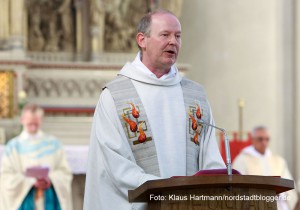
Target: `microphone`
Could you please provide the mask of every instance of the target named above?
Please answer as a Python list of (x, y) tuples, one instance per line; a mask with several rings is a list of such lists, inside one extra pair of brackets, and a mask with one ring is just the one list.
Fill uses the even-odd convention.
[(226, 159), (227, 173), (228, 175), (232, 175), (232, 169), (231, 160), (230, 149), (228, 136), (225, 129), (221, 128), (206, 122), (201, 119), (200, 120), (199, 119), (200, 123), (200, 124), (204, 124), (205, 125), (210, 126), (219, 130), (224, 134), (225, 138), (225, 147)]

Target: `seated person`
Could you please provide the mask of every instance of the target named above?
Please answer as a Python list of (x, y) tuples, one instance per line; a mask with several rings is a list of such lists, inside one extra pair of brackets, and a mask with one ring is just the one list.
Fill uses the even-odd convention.
[[(239, 171), (244, 175), (251, 175), (274, 176), (279, 176), (283, 178), (289, 179), (293, 179), (289, 171), (285, 160), (281, 157), (272, 153), (268, 147), (269, 146), (270, 136), (267, 128), (263, 126), (258, 126), (253, 129), (252, 134), (252, 145), (249, 146), (243, 149), (239, 155), (235, 159), (233, 163), (233, 168)], [(286, 196), (290, 196), (288, 200), (280, 199), (277, 203), (279, 210), (290, 210), (294, 209), (297, 199), (296, 190), (292, 190), (285, 192)], [(284, 193), (282, 193), (280, 198), (284, 198)]]

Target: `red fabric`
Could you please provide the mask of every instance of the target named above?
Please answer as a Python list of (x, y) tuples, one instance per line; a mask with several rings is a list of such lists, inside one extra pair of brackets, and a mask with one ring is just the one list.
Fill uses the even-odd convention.
[[(252, 135), (248, 134), (248, 138), (249, 139), (245, 140), (238, 139), (237, 131), (233, 133), (233, 138), (229, 143), (230, 148), (231, 160), (233, 162), (236, 156), (240, 153), (242, 149), (250, 145), (251, 145), (251, 136)], [(225, 134), (221, 133), (220, 138), (221, 138), (220, 143), (220, 149), (221, 155), (225, 163), (226, 161), (225, 143), (225, 140), (224, 135)]]
[[(227, 169), (225, 168), (223, 169), (211, 169), (201, 170), (196, 173), (193, 175), (191, 176), (195, 176), (212, 175), (227, 175)], [(232, 169), (232, 174), (235, 175), (240, 175), (242, 174), (238, 171), (234, 169)], [(185, 177), (187, 176), (174, 176), (170, 178), (176, 178)]]
[[(195, 174), (192, 176), (210, 175), (223, 175), (227, 174), (227, 170), (226, 168), (224, 169), (215, 169), (201, 170), (199, 171)], [(234, 169), (232, 169), (232, 174), (236, 175), (240, 175), (242, 174), (238, 171)]]

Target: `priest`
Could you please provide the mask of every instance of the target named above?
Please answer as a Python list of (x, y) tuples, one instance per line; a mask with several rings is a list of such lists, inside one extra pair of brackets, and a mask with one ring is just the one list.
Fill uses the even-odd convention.
[[(281, 157), (275, 154), (273, 154), (269, 148), (270, 136), (268, 129), (264, 126), (258, 126), (253, 129), (252, 134), (252, 145), (247, 147), (242, 150), (240, 154), (236, 157), (233, 163), (233, 168), (236, 169), (244, 175), (251, 175), (274, 176), (279, 176), (282, 178), (293, 179), (290, 173), (285, 160)], [(279, 210), (293, 210), (296, 204), (297, 200), (297, 195), (296, 190), (291, 190), (281, 194), (277, 203)]]
[(23, 130), (20, 135), (11, 140), (7, 143), (2, 161), (0, 172), (0, 210), (6, 210), (72, 210), (71, 188), (72, 174), (66, 160), (62, 144), (54, 137), (46, 134), (40, 130), (43, 114), (43, 110), (35, 104), (29, 104), (24, 107), (21, 116), (21, 122), (23, 126)]
[(128, 202), (128, 190), (135, 189), (148, 180), (167, 178), (174, 176), (181, 176), (192, 175), (202, 169), (225, 168), (225, 165), (221, 157), (216, 140), (214, 128), (201, 124), (201, 120), (214, 125), (211, 109), (206, 97), (202, 86), (195, 82), (181, 76), (175, 64), (181, 47), (181, 25), (176, 16), (170, 12), (163, 10), (159, 10), (146, 14), (140, 21), (136, 38), (140, 51), (132, 62), (126, 64), (121, 70), (118, 77), (106, 85), (101, 95), (95, 111), (91, 134), (84, 203), (84, 210), (107, 210), (116, 209), (120, 210), (141, 209), (146, 209), (146, 204)]

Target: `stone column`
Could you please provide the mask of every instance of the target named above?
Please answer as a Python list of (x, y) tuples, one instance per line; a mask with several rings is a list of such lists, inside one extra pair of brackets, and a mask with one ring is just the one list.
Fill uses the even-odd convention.
[(90, 52), (90, 46), (88, 38), (89, 38), (89, 17), (88, 18), (89, 13), (89, 9), (87, 5), (89, 1), (81, 0), (75, 0), (76, 16), (76, 54), (77, 52), (76, 59), (78, 61), (86, 60), (89, 56)]
[(78, 0), (75, 1), (76, 15), (76, 53), (78, 54), (82, 53), (82, 1)]
[(10, 8), (10, 13), (11, 33), (11, 47), (16, 50), (23, 50), (24, 46), (23, 47), (24, 33), (23, 27), (24, 9), (24, 0), (10, 0), (11, 3)]
[(294, 41), (296, 37), (294, 35), (294, 31), (296, 26), (294, 16), (295, 18), (295, 11), (294, 0), (287, 0), (283, 1), (278, 1), (277, 12), (278, 10), (278, 35), (280, 43), (280, 48), (277, 52), (279, 56), (278, 55), (278, 60), (280, 60), (280, 71), (278, 77), (282, 81), (281, 85), (282, 89), (278, 95), (278, 105), (280, 102), (280, 113), (282, 121), (280, 122), (278, 117), (278, 121), (282, 125), (279, 127), (281, 131), (281, 135), (274, 137), (279, 140), (277, 144), (281, 150), (283, 156), (287, 162), (289, 168), (293, 176), (296, 174), (296, 165), (297, 161), (295, 161), (296, 150), (295, 150), (297, 126), (295, 120), (295, 114), (297, 107), (295, 104), (295, 87), (296, 81), (295, 76), (296, 72), (295, 65), (295, 52)]
[[(72, 13), (71, 8), (72, 4), (73, 4), (71, 0), (63, 0), (62, 5), (59, 7), (58, 12), (60, 14), (60, 18), (62, 25), (63, 38), (62, 41), (62, 50), (66, 52), (73, 52), (74, 48), (74, 24), (72, 20)], [(55, 28), (56, 23), (55, 18), (55, 12), (53, 15), (53, 27)], [(54, 37), (54, 40), (58, 38), (57, 33)], [(57, 48), (59, 48), (58, 45)]]
[(28, 13), (26, 5), (24, 3), (23, 14), (23, 19), (22, 17), (23, 21), (22, 23), (23, 37), (23, 45), (25, 50), (29, 49), (28, 48)]
[(299, 1), (295, 1), (294, 6), (294, 14), (295, 20), (294, 24), (295, 28), (295, 37), (294, 41), (295, 51), (294, 49), (295, 54), (294, 59), (295, 57), (295, 110), (296, 109), (294, 114), (295, 120), (295, 130), (296, 132), (294, 141), (295, 143), (295, 148), (294, 146), (295, 153), (294, 160), (295, 158), (296, 171), (295, 180), (298, 181), (298, 189), (299, 191), (300, 183), (300, 165), (299, 161), (300, 155), (299, 150), (300, 152), (300, 128), (299, 130), (300, 122), (300, 25), (299, 27), (300, 21), (300, 3)]
[(98, 0), (91, 0), (90, 3), (90, 27), (91, 47), (91, 60), (96, 60), (97, 54), (103, 52), (104, 44), (103, 45), (104, 40), (105, 14), (103, 3), (102, 1)]
[(1, 0), (0, 3), (0, 39), (0, 48), (4, 49), (8, 47), (8, 40), (10, 33), (9, 34), (10, 29), (9, 20), (9, 0)]

